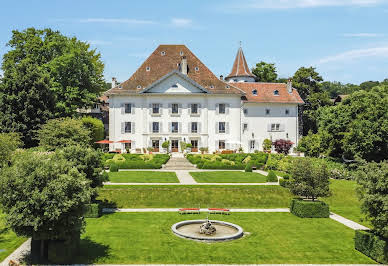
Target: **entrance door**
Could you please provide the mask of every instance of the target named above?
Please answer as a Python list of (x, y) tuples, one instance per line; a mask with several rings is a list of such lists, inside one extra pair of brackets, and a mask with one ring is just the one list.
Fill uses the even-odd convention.
[(154, 152), (159, 152), (159, 140), (152, 140), (152, 147)]
[(179, 144), (178, 140), (171, 140), (171, 148), (172, 152), (176, 152), (180, 151), (177, 149), (179, 148), (178, 145), (179, 145), (178, 142)]
[(191, 151), (194, 152), (198, 152), (198, 140), (191, 140), (191, 144), (192, 146)]

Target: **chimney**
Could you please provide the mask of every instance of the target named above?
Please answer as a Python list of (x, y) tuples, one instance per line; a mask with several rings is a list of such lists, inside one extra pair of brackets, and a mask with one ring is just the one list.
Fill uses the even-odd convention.
[(112, 88), (116, 87), (117, 81), (118, 80), (114, 77), (112, 77), (112, 81), (111, 86)]
[(290, 77), (287, 82), (287, 87), (288, 93), (292, 93), (292, 80)]
[(188, 69), (186, 56), (182, 56), (181, 61), (180, 68), (182, 69), (180, 69), (182, 74), (187, 75)]
[(218, 79), (223, 80), (223, 75), (220, 75), (220, 78)]

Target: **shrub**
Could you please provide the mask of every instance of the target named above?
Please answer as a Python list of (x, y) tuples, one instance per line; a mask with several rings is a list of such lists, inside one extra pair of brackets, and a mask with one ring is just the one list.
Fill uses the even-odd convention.
[(245, 164), (249, 163), (249, 162), (252, 158), (252, 157), (248, 155), (248, 156), (241, 162)]
[(102, 210), (100, 207), (101, 206), (97, 203), (93, 203), (91, 204), (86, 204), (85, 207), (84, 217), (87, 218), (97, 218), (101, 216)]
[(330, 214), (329, 210), (329, 206), (324, 202), (320, 201), (308, 201), (300, 199), (294, 199), (291, 201), (290, 212), (299, 217), (304, 218), (328, 218)]
[(162, 143), (162, 148), (166, 149), (168, 153), (168, 150), (170, 143), (169, 141), (166, 141)]
[(321, 136), (319, 133), (315, 134), (313, 134), (310, 130), (307, 136), (302, 137), (298, 144), (297, 149), (298, 151), (303, 152), (304, 152), (305, 155), (313, 157), (319, 157), (321, 153), (324, 153), (325, 149), (321, 143), (322, 141)]
[(276, 172), (270, 171), (269, 172), (267, 176), (267, 182), (278, 182), (278, 178), (276, 174), (274, 173)]
[(266, 164), (266, 169), (273, 170), (277, 170), (278, 168), (279, 162), (286, 156), (283, 154), (269, 154), (268, 157)]
[(110, 166), (109, 170), (111, 171), (109, 172), (118, 172), (119, 167), (118, 166), (116, 163), (111, 163)]
[(203, 153), (208, 152), (208, 148), (206, 147), (200, 147), (199, 149), (202, 154), (205, 154)]
[(83, 124), (91, 133), (91, 145), (96, 145), (95, 142), (104, 139), (105, 132), (104, 127), (104, 126), (101, 120), (90, 116), (85, 116), (81, 118), (82, 125)]
[(388, 161), (384, 161), (379, 163), (369, 163), (362, 165), (356, 175), (356, 179), (360, 187), (358, 190), (358, 194), (361, 201), (361, 206), (362, 212), (366, 214), (367, 217), (370, 221), (376, 233), (386, 239), (388, 239), (388, 213), (387, 209), (388, 203)]
[(276, 141), (272, 143), (275, 148), (275, 151), (279, 153), (281, 153), (286, 155), (290, 152), (289, 151), (293, 144), (293, 142), (289, 140), (281, 139), (277, 139), (279, 140), (274, 140)]
[(290, 183), (290, 188), (291, 192), (295, 195), (304, 197), (312, 199), (313, 201), (319, 197), (324, 197), (330, 195), (329, 184), (329, 176), (326, 164), (322, 161), (318, 162), (314, 162), (308, 158), (300, 158), (295, 161), (291, 170), (291, 174), (293, 178), (293, 182)]
[(0, 133), (0, 169), (3, 164), (4, 164), (8, 163), (11, 158), (11, 156), (16, 149), (22, 146), (23, 142), (22, 144), (20, 137), (22, 137), (17, 133)]
[(376, 235), (369, 231), (357, 230), (355, 232), (355, 249), (361, 252), (367, 256), (370, 257), (380, 263), (384, 264), (388, 264), (388, 243), (387, 239), (384, 239)]
[(248, 163), (245, 167), (245, 172), (252, 172), (252, 165)]
[(288, 188), (289, 186), (290, 181), (286, 179), (282, 178), (280, 178), (279, 181), (279, 185), (283, 187)]
[(269, 139), (264, 139), (262, 146), (264, 151), (266, 151), (271, 150), (272, 146), (272, 141)]

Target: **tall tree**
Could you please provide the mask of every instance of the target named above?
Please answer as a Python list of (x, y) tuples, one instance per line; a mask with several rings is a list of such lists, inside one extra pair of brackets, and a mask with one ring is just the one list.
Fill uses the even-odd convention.
[(302, 113), (303, 135), (307, 135), (309, 131), (316, 133), (317, 131), (317, 123), (316, 119), (317, 115), (317, 111), (321, 106), (331, 105), (330, 99), (327, 93), (322, 90), (322, 86), (321, 82), (323, 81), (322, 77), (317, 73), (313, 67), (306, 68), (301, 66), (296, 72), (293, 77), (292, 84), (294, 88), (296, 88), (301, 97), (305, 102), (304, 106), (301, 109)]
[(277, 78), (277, 73), (276, 69), (275, 64), (271, 63), (267, 63), (263, 61), (260, 62), (255, 65), (255, 68), (252, 69), (252, 73), (257, 76), (258, 80), (261, 82), (275, 82)]
[(104, 89), (103, 70), (104, 66), (100, 59), (100, 54), (90, 49), (89, 44), (80, 41), (75, 38), (70, 38), (50, 29), (38, 30), (31, 27), (23, 31), (14, 31), (11, 39), (8, 43), (10, 50), (4, 55), (2, 63), (3, 77), (0, 90), (0, 121), (1, 131), (6, 132), (14, 131), (22, 133), (26, 146), (32, 146), (36, 144), (34, 140), (34, 132), (38, 126), (44, 123), (50, 118), (77, 115), (77, 108), (87, 108), (93, 105)]

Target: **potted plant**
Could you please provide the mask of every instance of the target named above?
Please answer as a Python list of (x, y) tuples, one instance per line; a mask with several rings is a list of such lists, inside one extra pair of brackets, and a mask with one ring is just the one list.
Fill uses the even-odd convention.
[(202, 155), (203, 154), (206, 152), (207, 153), (208, 152), (208, 148), (206, 147), (202, 147), (199, 149)]
[(162, 149), (163, 147), (166, 151), (166, 153), (169, 153), (169, 149), (170, 143), (169, 141), (164, 141), (162, 144)]
[(152, 147), (148, 147), (147, 150), (149, 153), (150, 154), (152, 154), (153, 150), (153, 148)]
[(181, 150), (183, 153), (186, 149), (187, 145), (187, 143), (186, 143), (182, 141), (181, 140), (180, 145)]
[(192, 144), (191, 143), (187, 143), (186, 146), (187, 152), (190, 152), (192, 147)]
[(240, 152), (238, 153), (243, 153), (243, 148), (240, 146), (238, 150)]
[(262, 146), (263, 147), (263, 151), (269, 153), (271, 153), (272, 143), (273, 142), (269, 139), (264, 139)]

